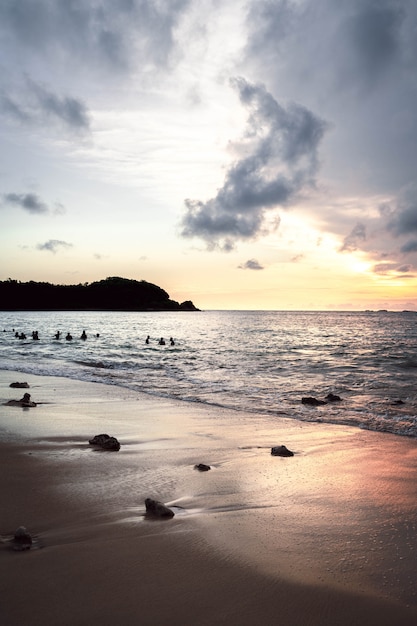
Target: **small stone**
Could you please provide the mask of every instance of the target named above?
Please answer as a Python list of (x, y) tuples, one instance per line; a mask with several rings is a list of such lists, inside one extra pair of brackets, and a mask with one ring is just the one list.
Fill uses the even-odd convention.
[(210, 470), (211, 468), (210, 466), (202, 463), (195, 465), (194, 468), (195, 469), (201, 472), (205, 472)]
[(20, 526), (15, 532), (13, 540), (13, 549), (17, 551), (22, 551), (31, 549), (32, 543), (32, 537), (24, 526)]
[(145, 502), (146, 510), (146, 515), (157, 518), (164, 518), (166, 519), (174, 517), (175, 513), (163, 503), (159, 501), (150, 498), (146, 498)]
[(285, 445), (279, 445), (281, 446), (276, 446), (271, 448), (271, 455), (276, 456), (286, 457), (290, 457), (294, 456), (294, 452), (290, 451)]
[(120, 444), (118, 440), (114, 437), (110, 437), (104, 441), (101, 445), (102, 448), (106, 450), (117, 451), (121, 450), (120, 449)]
[(118, 440), (114, 437), (110, 436), (107, 434), (98, 434), (88, 441), (90, 445), (94, 445), (102, 448), (106, 450), (114, 451), (118, 451), (120, 448), (120, 444)]

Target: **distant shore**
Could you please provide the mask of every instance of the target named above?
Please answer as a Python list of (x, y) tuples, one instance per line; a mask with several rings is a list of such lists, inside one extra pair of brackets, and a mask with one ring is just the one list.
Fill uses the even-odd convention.
[(198, 311), (190, 299), (180, 303), (171, 299), (166, 291), (158, 286), (143, 280), (139, 281), (118, 277), (109, 277), (104, 280), (88, 283), (73, 285), (59, 285), (36, 281), (23, 282), (15, 280), (0, 281), (0, 299), (2, 311), (114, 311), (130, 311), (134, 312), (155, 311)]
[[(417, 600), (415, 588), (417, 543), (416, 479), (417, 442), (411, 439), (345, 427), (276, 419), (155, 398), (113, 386), (0, 371), (0, 490), (2, 505), (0, 532), (0, 583), (2, 621), (9, 626), (89, 625), (93, 624), (154, 625), (274, 624), (328, 626), (410, 626), (417, 623)], [(170, 521), (146, 521), (144, 499), (150, 496), (162, 500), (177, 512)], [(122, 446), (118, 453), (99, 452), (88, 445), (88, 438), (102, 431), (117, 436)], [(5, 401), (17, 398), (22, 390), (9, 388), (10, 382), (27, 380), (36, 408), (4, 407)], [(24, 524), (34, 537), (33, 550), (19, 553), (10, 549), (13, 532)], [(284, 444), (296, 453), (292, 458), (271, 457), (270, 446)], [(198, 461), (210, 464), (211, 471), (200, 473), (193, 468)]]

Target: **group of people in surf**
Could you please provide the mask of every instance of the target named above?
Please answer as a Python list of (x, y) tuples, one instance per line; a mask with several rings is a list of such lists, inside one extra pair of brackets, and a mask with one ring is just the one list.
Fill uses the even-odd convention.
[[(20, 333), (16, 331), (14, 337), (24, 341), (27, 337), (25, 333), (21, 332)], [(33, 340), (39, 340), (39, 331), (32, 331), (31, 335)], [(54, 339), (58, 340), (62, 338), (62, 334), (59, 330), (54, 334)], [(68, 341), (72, 341), (73, 337), (69, 331), (64, 338)], [(80, 339), (83, 340), (87, 340), (87, 335), (85, 330), (83, 330)], [(98, 338), (100, 336), (98, 332), (95, 336)], [(14, 328), (13, 331), (14, 333)]]
[[(166, 345), (165, 339), (162, 336), (158, 341), (158, 345), (162, 345), (160, 346)], [(174, 346), (175, 344), (173, 337), (170, 337), (169, 341), (171, 346)], [(145, 341), (146, 344), (149, 344), (151, 339), (152, 338), (148, 335)]]

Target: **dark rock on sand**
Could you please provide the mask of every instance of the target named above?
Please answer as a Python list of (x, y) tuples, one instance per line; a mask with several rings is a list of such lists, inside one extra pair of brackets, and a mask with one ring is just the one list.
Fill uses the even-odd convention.
[(304, 404), (314, 406), (319, 406), (327, 404), (327, 402), (322, 400), (319, 400), (313, 397), (302, 397), (302, 401), (301, 399), (302, 404)]
[(100, 447), (105, 450), (114, 451), (120, 451), (120, 444), (118, 440), (114, 437), (110, 436), (107, 434), (100, 434), (95, 436), (89, 440), (89, 444)]
[(146, 515), (150, 517), (158, 518), (162, 518), (166, 519), (174, 517), (175, 513), (163, 503), (159, 501), (150, 498), (146, 498), (145, 502), (146, 510)]
[(330, 402), (337, 402), (342, 400), (339, 396), (332, 393), (330, 393), (326, 396), (326, 400), (327, 400)]
[(275, 446), (271, 448), (271, 455), (276, 456), (286, 457), (290, 457), (294, 456), (294, 452), (290, 451), (285, 445), (281, 445), (279, 446)]
[(15, 532), (13, 540), (13, 549), (17, 551), (22, 551), (31, 549), (32, 543), (32, 537), (24, 526), (20, 526)]
[(30, 387), (28, 383), (26, 382), (14, 382), (10, 384), (9, 387), (14, 388), (28, 388)]
[(30, 407), (35, 407), (37, 406), (35, 402), (31, 401), (31, 397), (29, 393), (25, 393), (23, 397), (19, 400), (11, 400), (6, 403), (7, 406), (11, 406)]
[(194, 468), (195, 469), (201, 472), (205, 472), (210, 470), (211, 468), (210, 466), (202, 463), (195, 465)]

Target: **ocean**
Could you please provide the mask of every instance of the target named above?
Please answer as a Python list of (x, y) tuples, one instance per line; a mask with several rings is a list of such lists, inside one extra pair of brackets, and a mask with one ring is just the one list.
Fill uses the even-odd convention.
[[(281, 416), (309, 422), (327, 422), (417, 437), (417, 312), (308, 312), (252, 311), (150, 312), (20, 312), (0, 312), (0, 369), (32, 374), (56, 376), (121, 386), (156, 396), (223, 407), (247, 413), (261, 413), (273, 420)], [(330, 392), (341, 399), (318, 406), (302, 404), (303, 396), (324, 400)], [(15, 332), (26, 334), (26, 339), (15, 338)], [(39, 340), (32, 339), (32, 331), (38, 331)], [(66, 341), (65, 336), (70, 331), (74, 340)], [(87, 340), (80, 339), (83, 329), (87, 335)], [(57, 331), (62, 332), (61, 339), (54, 339)], [(165, 345), (158, 345), (161, 337), (165, 338)]]

